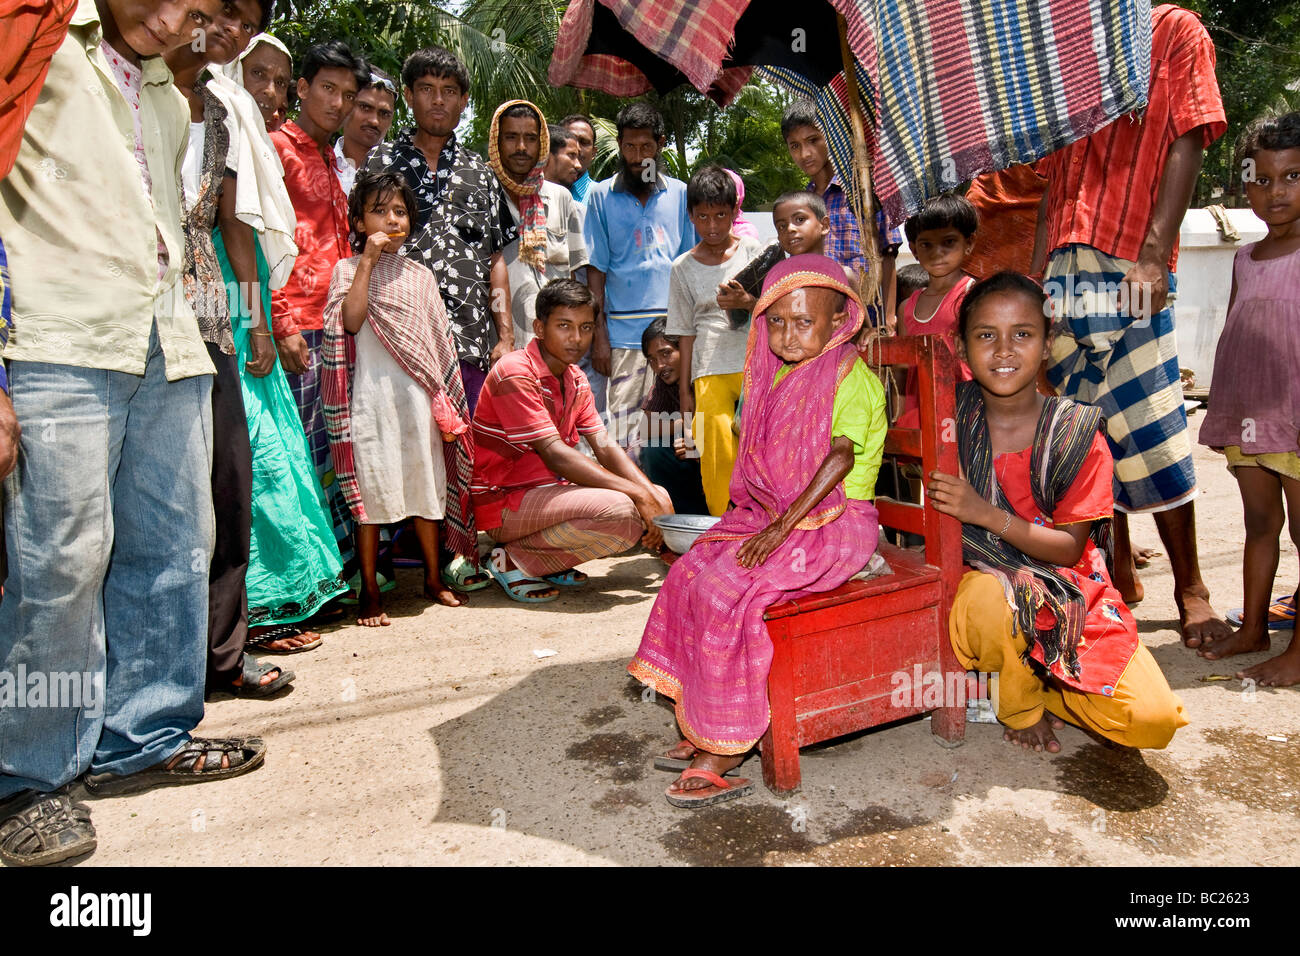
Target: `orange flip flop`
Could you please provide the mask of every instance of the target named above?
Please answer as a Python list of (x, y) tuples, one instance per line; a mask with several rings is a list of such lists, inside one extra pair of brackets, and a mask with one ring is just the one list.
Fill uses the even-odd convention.
[(708, 780), (713, 786), (688, 791), (674, 792), (670, 787), (665, 792), (666, 799), (671, 805), (681, 808), (698, 809), (747, 795), (753, 791), (752, 781), (746, 778), (736, 778), (729, 781), (709, 771), (699, 768), (688, 768), (678, 777), (678, 782), (689, 779), (698, 778)]

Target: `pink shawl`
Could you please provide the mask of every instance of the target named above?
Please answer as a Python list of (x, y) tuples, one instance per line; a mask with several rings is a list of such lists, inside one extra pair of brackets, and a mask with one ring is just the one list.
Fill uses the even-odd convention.
[[(766, 277), (748, 340), (739, 453), (729, 491), (735, 506), (673, 566), (655, 602), (639, 650), (627, 669), (636, 677), (676, 701), (676, 715), (682, 733), (698, 748), (721, 754), (745, 753), (761, 738), (770, 720), (765, 687), (773, 650), (763, 617), (774, 603), (836, 588), (862, 569), (875, 549), (879, 529), (877, 512), (871, 502), (847, 499), (842, 483), (818, 504), (761, 566), (746, 570), (735, 561), (741, 542), (767, 527), (808, 486), (829, 450), (836, 386), (860, 359), (852, 340), (862, 325), (863, 312), (857, 294), (846, 284), (842, 267), (825, 256), (801, 255), (781, 261)], [(847, 296), (849, 318), (818, 356), (795, 365), (775, 388), (771, 383), (783, 361), (768, 348), (766, 310), (773, 302), (799, 287), (833, 288)]]

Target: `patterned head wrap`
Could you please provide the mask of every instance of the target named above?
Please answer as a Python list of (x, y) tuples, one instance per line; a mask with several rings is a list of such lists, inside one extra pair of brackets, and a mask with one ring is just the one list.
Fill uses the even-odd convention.
[[(494, 113), (490, 124), (488, 164), (502, 185), (515, 201), (520, 210), (520, 259), (539, 271), (545, 267), (546, 245), (546, 214), (540, 191), (546, 159), (549, 154), (546, 120), (541, 110), (530, 101), (518, 99), (502, 103)], [(539, 159), (523, 183), (516, 182), (502, 164), (499, 145), (501, 116), (508, 109), (517, 105), (527, 106), (535, 112), (539, 123)]]

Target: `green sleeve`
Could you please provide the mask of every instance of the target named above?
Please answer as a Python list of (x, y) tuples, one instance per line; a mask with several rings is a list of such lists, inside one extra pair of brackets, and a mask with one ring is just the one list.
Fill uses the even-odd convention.
[(837, 389), (834, 401), (831, 437), (847, 437), (854, 445), (854, 463), (844, 481), (846, 494), (850, 499), (868, 500), (874, 499), (876, 481), (881, 464), (884, 443), (888, 426), (885, 410), (885, 397), (882, 383), (863, 361), (859, 359)]

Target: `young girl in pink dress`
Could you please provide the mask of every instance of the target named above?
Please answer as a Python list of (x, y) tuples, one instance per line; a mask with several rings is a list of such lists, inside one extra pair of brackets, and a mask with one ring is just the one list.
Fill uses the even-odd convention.
[[(899, 332), (904, 335), (942, 335), (954, 354), (958, 354), (956, 332), (958, 313), (963, 298), (975, 280), (961, 269), (973, 248), (978, 216), (974, 206), (961, 196), (943, 195), (930, 200), (922, 210), (905, 223), (904, 229), (911, 251), (929, 277), (928, 286), (914, 293), (901, 305)], [(897, 427), (919, 428), (918, 380), (914, 369), (909, 371), (904, 390), (904, 404)], [(963, 360), (959, 365), (959, 381), (971, 381), (971, 372)]]
[[(1245, 513), (1244, 610), (1240, 628), (1227, 639), (1205, 640), (1197, 653), (1210, 660), (1269, 649), (1269, 599), (1279, 560), (1278, 537), (1286, 521), (1292, 538), (1300, 547), (1300, 354), (1300, 112), (1254, 123), (1244, 137), (1242, 151), (1246, 195), (1256, 215), (1268, 225), (1268, 235), (1236, 252), (1228, 318), (1217, 346), (1211, 404), (1198, 440), (1222, 452), (1239, 485)], [(1287, 651), (1273, 658), (1237, 673), (1266, 687), (1300, 684), (1300, 642), (1293, 636)]]

